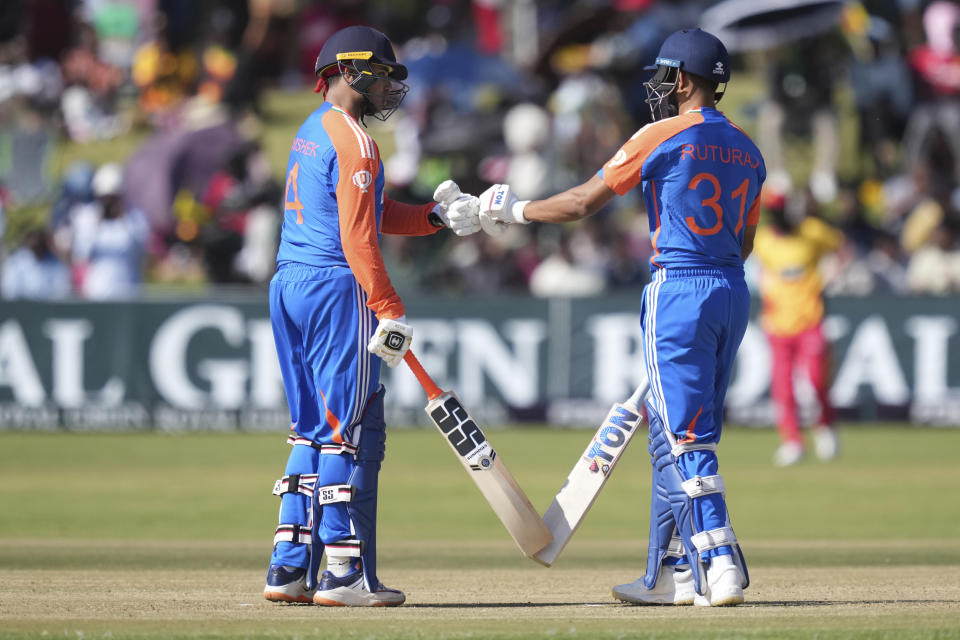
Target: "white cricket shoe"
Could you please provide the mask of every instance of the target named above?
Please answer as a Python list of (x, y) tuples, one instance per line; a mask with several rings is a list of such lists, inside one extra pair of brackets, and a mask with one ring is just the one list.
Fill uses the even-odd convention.
[(405, 594), (401, 591), (384, 587), (381, 583), (375, 591), (368, 591), (365, 587), (362, 569), (341, 577), (337, 577), (329, 571), (323, 571), (318, 589), (313, 597), (314, 604), (325, 606), (379, 607), (384, 606), (399, 606), (405, 602)]
[(827, 426), (817, 427), (813, 432), (813, 436), (816, 455), (821, 460), (827, 461), (835, 459), (839, 452), (839, 441), (834, 428)]
[(314, 590), (308, 589), (306, 585), (307, 572), (305, 568), (271, 565), (268, 570), (267, 583), (264, 589), (264, 598), (269, 601), (280, 602), (313, 603)]
[(789, 441), (780, 445), (774, 453), (773, 460), (775, 466), (782, 467), (792, 466), (800, 462), (804, 456), (804, 450), (803, 445), (797, 442)]
[(731, 555), (714, 556), (706, 572), (705, 595), (696, 594), (693, 605), (700, 606), (735, 606), (744, 603), (743, 586), (743, 578)]
[(689, 605), (694, 602), (695, 592), (692, 571), (688, 565), (683, 565), (684, 569), (678, 569), (673, 566), (663, 566), (653, 589), (647, 589), (642, 577), (631, 583), (618, 585), (612, 588), (612, 596), (616, 599), (634, 604), (649, 605)]

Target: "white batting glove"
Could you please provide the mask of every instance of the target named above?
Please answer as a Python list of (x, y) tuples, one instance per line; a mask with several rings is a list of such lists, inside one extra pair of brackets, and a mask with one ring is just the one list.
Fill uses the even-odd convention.
[(442, 222), (458, 236), (466, 236), (480, 231), (479, 209), (480, 205), (478, 197), (467, 194), (461, 194), (458, 198), (448, 205), (440, 202), (433, 210), (440, 218)]
[(462, 193), (458, 185), (452, 180), (446, 180), (435, 189), (434, 200), (438, 203), (433, 210), (445, 225), (457, 235), (462, 236), (470, 235), (480, 230), (479, 213), (479, 200), (474, 196)]
[(367, 347), (369, 352), (379, 357), (391, 368), (396, 367), (403, 359), (411, 344), (413, 335), (413, 328), (406, 323), (406, 317), (402, 316), (396, 319), (380, 319), (378, 326)]
[(491, 235), (500, 235), (505, 232), (508, 224), (527, 224), (531, 222), (523, 216), (523, 208), (528, 204), (529, 200), (519, 201), (508, 184), (496, 184), (487, 189), (480, 197), (480, 224), (484, 231)]

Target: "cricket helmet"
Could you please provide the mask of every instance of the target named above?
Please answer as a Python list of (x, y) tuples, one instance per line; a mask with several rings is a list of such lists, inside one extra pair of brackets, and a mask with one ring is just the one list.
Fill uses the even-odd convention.
[[(367, 26), (351, 26), (342, 29), (331, 35), (324, 44), (316, 60), (315, 70), (318, 80), (315, 91), (325, 93), (328, 77), (349, 72), (354, 78), (350, 83), (351, 87), (365, 97), (362, 115), (371, 115), (385, 121), (399, 106), (409, 88), (403, 81), (408, 75), (407, 67), (398, 63), (391, 41), (382, 32)], [(369, 91), (377, 81), (384, 77), (390, 78), (390, 88), (381, 96), (382, 106), (375, 106)], [(374, 68), (374, 64), (386, 68), (386, 75)]]
[(670, 35), (663, 43), (653, 65), (644, 68), (648, 71), (655, 71), (654, 76), (644, 84), (648, 94), (646, 101), (650, 108), (655, 120), (664, 116), (667, 99), (675, 89), (678, 75), (681, 70), (724, 86), (713, 95), (717, 102), (722, 98), (726, 84), (730, 78), (730, 59), (726, 48), (716, 36), (698, 28), (679, 30)]
[(391, 42), (387, 36), (378, 30), (365, 26), (350, 26), (337, 31), (326, 40), (316, 60), (314, 74), (330, 76), (341, 72), (337, 68), (342, 62), (362, 60), (369, 64), (376, 63), (390, 68), (390, 77), (401, 81), (406, 79), (408, 74), (406, 67), (398, 62)]

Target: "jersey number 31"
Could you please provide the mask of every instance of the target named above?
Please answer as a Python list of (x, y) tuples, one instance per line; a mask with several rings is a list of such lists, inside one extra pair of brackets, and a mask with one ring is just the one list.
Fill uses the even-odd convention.
[[(704, 229), (698, 225), (695, 219), (691, 215), (685, 218), (687, 225), (694, 233), (705, 236), (717, 234), (723, 226), (723, 209), (719, 203), (722, 191), (719, 181), (714, 174), (706, 172), (701, 172), (692, 178), (688, 185), (689, 189), (696, 190), (701, 181), (706, 181), (713, 187), (713, 195), (701, 201), (702, 207), (712, 209), (716, 215), (716, 222), (712, 227)], [(745, 178), (737, 189), (732, 192), (732, 197), (740, 199), (739, 217), (734, 233), (738, 235), (743, 225), (743, 220), (746, 207), (746, 201), (749, 185), (749, 178)]]

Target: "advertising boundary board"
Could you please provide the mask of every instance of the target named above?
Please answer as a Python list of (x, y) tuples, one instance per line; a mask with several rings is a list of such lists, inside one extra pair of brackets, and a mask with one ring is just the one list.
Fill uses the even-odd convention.
[[(4, 301), (0, 307), (0, 430), (74, 430), (151, 429), (166, 431), (211, 430), (284, 430), (289, 423), (264, 294), (246, 297), (146, 300), (117, 303)], [(572, 299), (542, 299), (506, 296), (461, 298), (408, 296), (405, 301), (418, 355), (441, 386), (454, 389), (483, 424), (545, 423), (592, 429), (610, 405), (629, 395), (643, 373), (638, 294)], [(960, 301), (952, 298), (906, 297), (829, 298), (825, 332), (833, 348), (831, 396), (842, 421), (892, 420), (953, 427), (960, 425)], [(727, 399), (727, 422), (770, 427), (774, 413), (769, 397), (770, 358), (765, 336), (755, 320), (743, 340)], [(383, 372), (390, 423), (398, 426), (424, 424), (422, 390), (405, 366)], [(814, 395), (798, 371), (795, 387), (805, 415), (814, 415)]]

